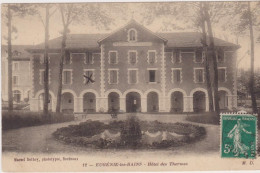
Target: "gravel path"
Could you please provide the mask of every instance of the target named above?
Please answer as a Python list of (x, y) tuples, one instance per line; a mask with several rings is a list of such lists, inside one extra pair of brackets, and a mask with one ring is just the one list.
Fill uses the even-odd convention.
[[(74, 124), (77, 124), (85, 120), (76, 121), (63, 123), (46, 125), (16, 129), (2, 132), (2, 142), (3, 152), (26, 152), (49, 153), (58, 153), (62, 152), (71, 153), (78, 153), (85, 154), (83, 153), (102, 154), (109, 153), (113, 155), (122, 155), (134, 153), (134, 152), (125, 151), (125, 150), (115, 152), (111, 150), (98, 150), (70, 145), (68, 145), (56, 140), (52, 137), (52, 133), (58, 128), (63, 127)], [(207, 132), (205, 139), (192, 144), (189, 144), (179, 147), (174, 150), (161, 150), (157, 151), (145, 150), (142, 151), (138, 150), (138, 154), (140, 155), (149, 153), (154, 154), (160, 153), (166, 155), (176, 155), (181, 154), (179, 155), (202, 153), (213, 153), (218, 154), (220, 142), (219, 141), (219, 126), (213, 125), (209, 125), (197, 124), (204, 127), (205, 127)], [(169, 115), (165, 114), (161, 115), (155, 114), (138, 114), (138, 117), (142, 120), (151, 120), (149, 121), (157, 120), (163, 122), (184, 122), (189, 123), (185, 119), (186, 115)], [(110, 115), (98, 114), (94, 114), (92, 115), (88, 115), (87, 119), (98, 120), (105, 122), (111, 121)], [(127, 114), (117, 116), (119, 120), (124, 120), (129, 115)]]

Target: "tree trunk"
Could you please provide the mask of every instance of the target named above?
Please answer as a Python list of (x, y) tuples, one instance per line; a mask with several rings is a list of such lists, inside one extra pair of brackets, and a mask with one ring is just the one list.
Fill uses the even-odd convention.
[(11, 112), (12, 112), (13, 108), (13, 98), (12, 87), (13, 89), (12, 84), (12, 42), (11, 44), (12, 36), (12, 16), (10, 7), (10, 3), (8, 6), (8, 18), (7, 16), (8, 20), (8, 111)]
[(218, 69), (216, 53), (215, 49), (213, 33), (212, 29), (211, 22), (208, 10), (208, 5), (209, 4), (205, 3), (204, 9), (206, 24), (207, 22), (209, 37), (210, 43), (209, 48), (211, 52), (213, 65), (214, 79), (214, 103), (216, 115), (219, 116), (220, 114), (219, 102), (218, 85)]
[(214, 110), (213, 100), (212, 89), (210, 74), (208, 58), (207, 41), (206, 29), (205, 22), (205, 17), (203, 12), (202, 1), (200, 4), (201, 19), (202, 38), (203, 51), (205, 55), (205, 67), (206, 75), (207, 89), (209, 101), (209, 112), (213, 112)]
[(58, 90), (57, 95), (57, 99), (56, 112), (59, 113), (60, 113), (61, 106), (61, 102), (62, 86), (62, 77), (64, 60), (65, 56), (65, 52), (67, 36), (67, 31), (68, 29), (66, 25), (64, 28), (62, 39), (61, 47), (61, 51), (60, 62), (59, 69)]
[(248, 2), (248, 6), (249, 22), (250, 37), (251, 45), (251, 66), (250, 77), (249, 88), (251, 96), (252, 105), (252, 109), (253, 113), (257, 113), (257, 106), (255, 94), (254, 89), (254, 84), (255, 86), (254, 81), (254, 36), (253, 29), (252, 18), (250, 6), (250, 2)]
[(44, 60), (45, 67), (44, 78), (44, 104), (43, 115), (47, 117), (49, 116), (48, 113), (49, 94), (49, 60), (48, 56), (49, 48), (49, 5), (46, 5), (46, 13), (45, 30), (45, 43)]

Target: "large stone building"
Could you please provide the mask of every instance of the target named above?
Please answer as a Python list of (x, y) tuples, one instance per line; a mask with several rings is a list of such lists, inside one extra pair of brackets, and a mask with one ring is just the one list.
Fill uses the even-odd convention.
[[(133, 20), (123, 27), (110, 34), (72, 34), (68, 36), (65, 63), (64, 61), (62, 100), (62, 111), (85, 112), (105, 112), (111, 109), (116, 109), (125, 112), (181, 112), (208, 111), (209, 107), (206, 87), (204, 59), (201, 42), (201, 34), (192, 32), (172, 33), (156, 33), (152, 32)], [(218, 57), (219, 81), (220, 105), (221, 109), (231, 109), (237, 106), (237, 95), (235, 71), (237, 45), (215, 38)], [(31, 60), (32, 64), (32, 88), (31, 111), (38, 111), (42, 109), (43, 100), (43, 77), (44, 69), (43, 58), (44, 44), (40, 44), (31, 48), (30, 51), (33, 55)], [(50, 69), (49, 73), (50, 95), (50, 109), (55, 110), (57, 96), (59, 63), (61, 42), (61, 37), (50, 40), (50, 50), (49, 59)], [(95, 83), (86, 83), (86, 78), (82, 75), (91, 76)]]
[[(30, 59), (31, 55), (25, 50), (30, 47), (32, 46), (29, 45), (13, 45), (12, 48), (13, 55), (12, 60), (13, 60), (12, 65), (12, 75), (13, 95), (13, 99), (14, 103), (25, 102), (23, 101), (27, 102), (29, 101), (31, 85), (31, 76)], [(1, 70), (2, 74), (2, 101), (8, 101), (8, 59), (7, 48), (9, 48), (5, 45), (2, 45), (1, 50), (1, 62), (2, 66)]]

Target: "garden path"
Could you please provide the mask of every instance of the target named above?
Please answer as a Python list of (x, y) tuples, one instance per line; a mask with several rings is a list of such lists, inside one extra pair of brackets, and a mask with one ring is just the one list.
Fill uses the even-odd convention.
[[(114, 149), (112, 152), (108, 150), (93, 150), (93, 149), (76, 146), (68, 145), (56, 140), (52, 137), (52, 133), (58, 128), (65, 127), (69, 125), (76, 124), (85, 120), (84, 120), (55, 124), (44, 125), (32, 127), (29, 127), (5, 131), (2, 134), (2, 139), (3, 152), (9, 152), (16, 151), (20, 152), (59, 153), (67, 153), (92, 154), (99, 155), (97, 154), (106, 155), (106, 154), (118, 156), (123, 155), (127, 155), (131, 156), (136, 157), (135, 152), (131, 151), (124, 150), (115, 152)], [(204, 153), (217, 154), (219, 153), (219, 127), (215, 125), (198, 124), (206, 128), (207, 133), (204, 139), (195, 143), (189, 144), (176, 148), (173, 150), (144, 150), (142, 151), (138, 150), (138, 155), (143, 155), (151, 154), (151, 156), (161, 154), (165, 157), (165, 155), (171, 156), (174, 155), (180, 155)], [(161, 115), (157, 114), (138, 114), (137, 116), (142, 120), (147, 120), (149, 121), (158, 120), (162, 122), (181, 122), (190, 123), (185, 120), (186, 114), (178, 115), (173, 115), (165, 114)], [(87, 115), (89, 116), (87, 118), (94, 120), (99, 120), (105, 122), (112, 121), (110, 115), (100, 114)], [(118, 115), (118, 120), (124, 120), (129, 114)]]

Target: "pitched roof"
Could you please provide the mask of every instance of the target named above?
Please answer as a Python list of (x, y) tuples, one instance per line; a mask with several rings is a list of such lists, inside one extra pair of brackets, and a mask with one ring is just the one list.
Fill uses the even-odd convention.
[[(168, 41), (166, 47), (200, 47), (202, 46), (201, 42), (202, 34), (198, 32), (173, 32), (171, 33), (158, 33), (159, 36), (166, 38)], [(222, 40), (214, 37), (214, 42), (216, 46), (222, 46), (226, 47), (227, 46), (234, 47), (238, 47), (238, 45)]]
[[(159, 36), (167, 40), (166, 47), (201, 47), (201, 33), (195, 32), (174, 32), (170, 33), (155, 33)], [(69, 49), (95, 49), (99, 48), (98, 41), (105, 38), (111, 34), (69, 34), (67, 37), (67, 42), (66, 42), (68, 50)], [(62, 37), (58, 37), (49, 41), (49, 45), (50, 49), (60, 49), (61, 45)], [(238, 48), (239, 46), (235, 44), (216, 38), (214, 38), (216, 47), (217, 46), (223, 46), (234, 47)], [(44, 43), (43, 43), (30, 47), (30, 50), (37, 50), (44, 49)]]
[[(67, 48), (73, 49), (90, 48), (98, 48), (99, 46), (97, 41), (102, 38), (108, 35), (109, 34), (68, 34), (66, 44)], [(58, 37), (49, 41), (49, 48), (52, 49), (60, 49), (61, 47), (62, 37)], [(31, 47), (31, 49), (44, 49), (44, 43), (42, 43)]]
[[(14, 60), (30, 60), (30, 56), (31, 56), (29, 52), (28, 52), (25, 50), (32, 47), (32, 45), (12, 45), (13, 59)], [(2, 45), (1, 48), (2, 56), (7, 56), (8, 52), (8, 46), (6, 45)]]
[(136, 21), (136, 20), (133, 19), (131, 20), (126, 24), (120, 28), (114, 31), (108, 35), (99, 40), (98, 39), (98, 43), (99, 43), (113, 35), (118, 32), (122, 30), (128, 26), (132, 24), (136, 25), (136, 26), (141, 28), (147, 32), (164, 41), (165, 42), (167, 42), (167, 39), (164, 38), (153, 32)]

